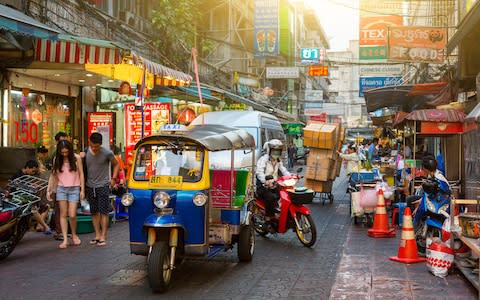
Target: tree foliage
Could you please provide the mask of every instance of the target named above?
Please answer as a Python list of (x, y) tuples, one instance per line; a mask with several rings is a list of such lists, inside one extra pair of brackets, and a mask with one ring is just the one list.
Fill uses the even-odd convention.
[(158, 8), (152, 12), (152, 22), (154, 27), (157, 31), (155, 36), (159, 38), (153, 42), (158, 49), (161, 55), (172, 67), (179, 68), (186, 70), (190, 59), (190, 49), (195, 46), (196, 25), (201, 16), (199, 6), (202, 0), (157, 0), (156, 6)]

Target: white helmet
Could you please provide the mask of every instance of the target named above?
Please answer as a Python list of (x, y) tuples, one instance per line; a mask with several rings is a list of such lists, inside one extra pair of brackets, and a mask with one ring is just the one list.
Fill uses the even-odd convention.
[(277, 158), (281, 156), (283, 149), (283, 144), (280, 140), (276, 139), (272, 139), (264, 144), (264, 149), (267, 153), (269, 155), (275, 158)]

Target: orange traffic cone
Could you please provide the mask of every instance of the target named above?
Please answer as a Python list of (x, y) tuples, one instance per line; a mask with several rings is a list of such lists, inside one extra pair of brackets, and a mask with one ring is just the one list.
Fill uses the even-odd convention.
[(385, 202), (382, 188), (377, 193), (377, 197), (378, 197), (375, 214), (373, 228), (368, 230), (368, 236), (376, 238), (386, 238), (395, 237), (396, 233), (395, 228), (389, 228), (388, 219), (386, 212)]
[(417, 247), (415, 238), (413, 225), (411, 212), (410, 208), (406, 207), (404, 211), (403, 223), (401, 239), (400, 244), (398, 251), (398, 255), (393, 257), (389, 257), (390, 260), (398, 262), (407, 263), (414, 263), (426, 261), (427, 258), (419, 257), (417, 251)]

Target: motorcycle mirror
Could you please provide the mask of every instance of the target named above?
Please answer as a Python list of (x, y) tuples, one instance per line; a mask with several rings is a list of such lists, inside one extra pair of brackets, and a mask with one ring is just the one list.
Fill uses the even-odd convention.
[(297, 173), (298, 173), (302, 172), (303, 168), (301, 167), (297, 169), (296, 172)]

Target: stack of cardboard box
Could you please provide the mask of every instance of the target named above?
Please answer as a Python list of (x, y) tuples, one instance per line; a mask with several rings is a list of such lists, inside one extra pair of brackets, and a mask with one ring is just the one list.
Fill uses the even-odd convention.
[(336, 124), (313, 122), (309, 122), (304, 129), (304, 145), (311, 148), (308, 156), (305, 175), (305, 186), (312, 189), (317, 192), (331, 192), (333, 181), (340, 173), (341, 165), (341, 160), (336, 152), (340, 148), (344, 138), (344, 131), (341, 124)]

